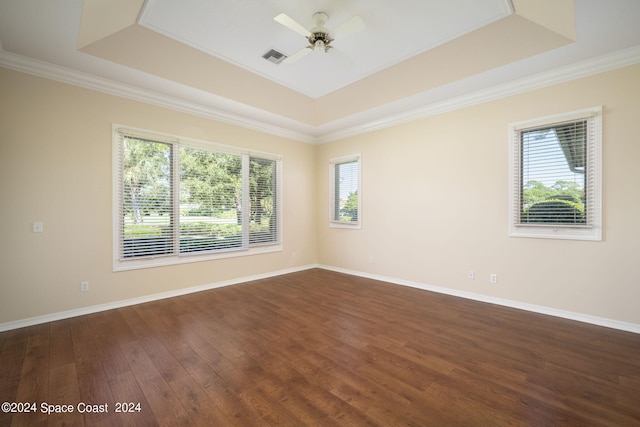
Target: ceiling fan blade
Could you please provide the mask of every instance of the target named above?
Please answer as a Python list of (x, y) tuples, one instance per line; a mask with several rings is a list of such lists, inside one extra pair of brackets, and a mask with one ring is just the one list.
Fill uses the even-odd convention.
[(310, 31), (284, 13), (282, 13), (273, 18), (275, 21), (296, 32), (306, 37), (310, 35)]
[(331, 32), (332, 36), (336, 39), (342, 38), (364, 29), (366, 26), (362, 20), (359, 16), (355, 16), (340, 25)]
[(311, 53), (312, 50), (306, 47), (301, 50), (283, 60), (283, 62), (288, 64), (292, 64), (296, 62), (308, 54)]

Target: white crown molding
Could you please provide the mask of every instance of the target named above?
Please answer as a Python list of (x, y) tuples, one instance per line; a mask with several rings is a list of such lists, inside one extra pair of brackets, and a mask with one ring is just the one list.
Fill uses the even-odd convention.
[(432, 103), (419, 108), (409, 109), (403, 112), (380, 119), (366, 122), (360, 125), (350, 127), (334, 132), (324, 134), (317, 138), (317, 143), (325, 143), (372, 132), (405, 123), (460, 109), (539, 89), (640, 63), (640, 45), (629, 48), (591, 59), (503, 84), (491, 87), (462, 96), (439, 102)]
[[(331, 132), (326, 130), (332, 123), (316, 127), (308, 126), (309, 132), (293, 130), (286, 125), (275, 125), (269, 122), (286, 122), (290, 120), (264, 112), (265, 120), (256, 120), (247, 117), (256, 114), (257, 109), (249, 106), (234, 105), (248, 112), (247, 116), (229, 113), (217, 108), (184, 100), (179, 98), (160, 94), (31, 58), (0, 50), (0, 66), (21, 72), (169, 109), (206, 118), (249, 129), (306, 143), (317, 144), (326, 143), (376, 131), (405, 123), (542, 88), (640, 63), (640, 45), (629, 48), (553, 70), (474, 92), (458, 97), (413, 108), (408, 103), (405, 111), (374, 120), (363, 119), (361, 124), (353, 125), (345, 125), (342, 129)], [(415, 104), (420, 95), (418, 93), (410, 103)], [(370, 112), (363, 112), (363, 116)]]
[(429, 291), (467, 299), (476, 301), (489, 303), (522, 310), (581, 322), (639, 334), (640, 334), (640, 324), (630, 323), (578, 313), (567, 311), (510, 300), (446, 288), (405, 280), (336, 267), (324, 265), (318, 265), (319, 268), (346, 274), (367, 278)]
[(96, 91), (177, 111), (273, 135), (308, 143), (316, 143), (317, 139), (308, 133), (299, 132), (275, 125), (226, 112), (212, 107), (157, 93), (71, 69), (9, 52), (0, 50), (0, 67), (6, 68), (32, 75)]

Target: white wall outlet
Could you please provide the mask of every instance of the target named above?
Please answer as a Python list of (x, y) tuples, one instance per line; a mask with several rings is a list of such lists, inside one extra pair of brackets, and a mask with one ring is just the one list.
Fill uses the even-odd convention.
[(374, 260), (375, 261), (373, 256), (369, 256), (368, 261), (369, 264), (374, 264)]
[(43, 222), (39, 221), (33, 223), (33, 232), (36, 233), (42, 233), (43, 231)]
[(85, 292), (89, 291), (89, 282), (87, 281), (82, 281), (80, 285), (80, 291)]
[(494, 272), (493, 274), (490, 274), (490, 282), (493, 283), (497, 283), (497, 276)]
[(468, 279), (473, 280), (475, 279), (475, 272), (472, 270), (471, 269), (468, 273)]

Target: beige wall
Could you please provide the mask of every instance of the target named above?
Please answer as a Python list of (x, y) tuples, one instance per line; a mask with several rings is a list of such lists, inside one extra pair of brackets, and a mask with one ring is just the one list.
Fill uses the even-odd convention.
[[(497, 298), (625, 322), (640, 324), (640, 276), (637, 271), (640, 260), (640, 201), (638, 197), (640, 146), (637, 129), (640, 118), (640, 65), (626, 68), (456, 111), (320, 146), (317, 159), (319, 264)], [(582, 109), (603, 104), (603, 158), (604, 238), (602, 242), (594, 242), (515, 238), (508, 237), (508, 123)], [(362, 153), (362, 230), (329, 229), (327, 223), (328, 159), (357, 152)], [(489, 283), (490, 273), (497, 273), (498, 284)], [(476, 280), (467, 279), (468, 270), (475, 270)]]
[[(316, 147), (128, 100), (22, 74), (0, 68), (0, 198), (1, 202), (0, 249), (0, 324), (48, 314), (185, 288), (305, 266), (316, 262), (314, 158)], [(135, 127), (275, 153), (283, 155), (284, 251), (275, 253), (116, 273), (112, 272), (112, 150), (111, 127), (113, 122)], [(32, 221), (44, 221), (44, 233), (32, 233)], [(90, 281), (90, 292), (80, 292), (80, 281)]]
[[(640, 145), (636, 131), (640, 110), (640, 66), (634, 66), (316, 147), (7, 70), (0, 69), (0, 291), (0, 325), (33, 317), (318, 263), (339, 268), (415, 282), (640, 325), (640, 280), (635, 272), (640, 256), (640, 200), (638, 196)], [(124, 272), (112, 273), (111, 124), (115, 123), (282, 154), (284, 158), (284, 251), (277, 253)], [(603, 104), (604, 241), (592, 242), (513, 238), (507, 237), (508, 159), (507, 124)], [(363, 230), (328, 229), (328, 159), (360, 152), (363, 164)], [(32, 221), (44, 221), (44, 233), (32, 233)], [(80, 281), (90, 281), (91, 292), (79, 293)], [(489, 273), (498, 274), (498, 284), (489, 284)], [(476, 271), (476, 280), (467, 279), (467, 270)]]

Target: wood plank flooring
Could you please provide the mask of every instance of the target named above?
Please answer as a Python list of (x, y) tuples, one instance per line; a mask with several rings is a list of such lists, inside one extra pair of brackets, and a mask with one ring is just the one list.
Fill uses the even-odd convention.
[[(640, 426), (640, 335), (594, 326), (317, 269), (0, 333), (0, 402), (36, 403), (36, 413), (0, 413), (0, 426), (154, 426), (295, 426), (402, 425), (425, 426)], [(71, 405), (72, 413), (42, 414), (43, 405)], [(116, 412), (118, 403), (127, 405), (133, 412)], [(90, 408), (109, 412), (85, 412), (84, 403)]]

